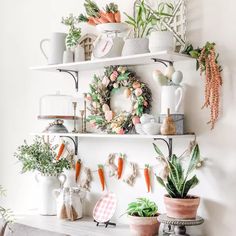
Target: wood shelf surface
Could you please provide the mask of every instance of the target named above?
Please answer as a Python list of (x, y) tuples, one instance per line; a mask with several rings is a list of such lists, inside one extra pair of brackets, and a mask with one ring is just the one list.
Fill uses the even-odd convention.
[(153, 64), (155, 63), (153, 59), (176, 62), (181, 61), (185, 61), (194, 60), (191, 57), (183, 54), (174, 52), (166, 51), (160, 51), (162, 52), (152, 53), (141, 54), (119, 57), (107, 58), (88, 61), (77, 62), (69, 63), (54, 65), (49, 65), (32, 67), (29, 69), (33, 70), (54, 72), (60, 70), (84, 71), (89, 70), (93, 70), (101, 68), (112, 65), (146, 65)]

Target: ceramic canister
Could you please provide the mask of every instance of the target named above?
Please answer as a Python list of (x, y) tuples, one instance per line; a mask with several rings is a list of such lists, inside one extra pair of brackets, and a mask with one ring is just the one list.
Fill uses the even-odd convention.
[(170, 110), (170, 114), (184, 114), (183, 93), (183, 88), (179, 86), (176, 86), (173, 85), (169, 86), (162, 86), (161, 91), (161, 114), (167, 114), (168, 107)]

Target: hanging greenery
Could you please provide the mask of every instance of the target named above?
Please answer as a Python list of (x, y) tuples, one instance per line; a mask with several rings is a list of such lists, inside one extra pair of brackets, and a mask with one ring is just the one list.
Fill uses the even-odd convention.
[[(87, 97), (91, 102), (90, 110), (91, 114), (88, 118), (88, 120), (92, 126), (93, 126), (109, 133), (118, 134), (123, 134), (127, 133), (131, 131), (135, 122), (133, 122), (141, 117), (143, 113), (149, 113), (151, 106), (152, 97), (151, 96), (151, 91), (146, 84), (140, 81), (137, 77), (134, 72), (130, 71), (127, 67), (121, 66), (112, 66), (105, 68), (105, 74), (101, 77), (94, 75), (94, 79), (90, 86), (90, 92)], [(110, 107), (110, 102), (112, 95), (118, 91), (121, 87), (125, 87), (124, 94), (125, 98), (130, 98), (132, 104), (132, 108), (130, 112), (124, 111), (116, 114)]]

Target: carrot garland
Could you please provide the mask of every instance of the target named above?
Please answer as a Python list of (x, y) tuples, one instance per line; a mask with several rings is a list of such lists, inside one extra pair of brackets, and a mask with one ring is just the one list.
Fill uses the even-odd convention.
[(122, 174), (123, 166), (123, 157), (122, 156), (124, 155), (120, 154), (120, 157), (118, 159), (118, 164), (117, 175), (118, 179), (120, 179)]
[(56, 157), (57, 162), (60, 158), (64, 150), (65, 146), (64, 141), (60, 146), (58, 153)]
[(75, 167), (75, 181), (77, 182), (78, 179), (80, 175), (81, 167), (81, 161), (79, 158), (76, 162)]
[(98, 173), (100, 181), (102, 187), (102, 191), (104, 191), (105, 187), (105, 179), (103, 170), (103, 166), (102, 165), (98, 165)]
[(144, 175), (147, 188), (147, 191), (150, 192), (151, 190), (150, 176), (149, 173), (149, 165), (146, 164), (144, 170)]

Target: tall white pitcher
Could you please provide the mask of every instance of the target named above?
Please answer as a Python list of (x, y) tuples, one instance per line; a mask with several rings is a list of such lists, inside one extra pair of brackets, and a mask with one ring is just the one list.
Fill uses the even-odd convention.
[[(40, 43), (40, 47), (41, 51), (46, 59), (48, 60), (48, 64), (59, 64), (63, 62), (63, 54), (66, 48), (65, 43), (65, 39), (67, 35), (67, 34), (59, 32), (53, 32), (51, 38), (49, 39), (42, 39)], [(49, 49), (47, 54), (45, 50), (44, 47), (44, 46), (46, 42), (49, 43)]]
[(161, 114), (167, 114), (168, 107), (170, 110), (170, 114), (184, 114), (183, 94), (183, 90), (182, 87), (176, 86), (170, 85), (172, 86), (162, 86), (161, 93)]

